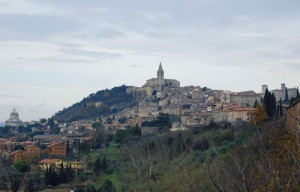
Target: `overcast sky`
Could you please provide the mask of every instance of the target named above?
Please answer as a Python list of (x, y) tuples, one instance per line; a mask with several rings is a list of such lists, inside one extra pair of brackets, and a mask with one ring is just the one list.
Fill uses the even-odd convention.
[(300, 0), (147, 0), (40, 0), (0, 0), (0, 122), (5, 122), (13, 108), (17, 109), (21, 119), (26, 121), (51, 116), (56, 112), (99, 90), (124, 84), (138, 86), (142, 86), (146, 80), (155, 76), (160, 62), (162, 62), (166, 77), (179, 80), (182, 86), (189, 85), (207, 86), (213, 89), (222, 89), (234, 91), (253, 90), (260, 93), (262, 84), (268, 84), (270, 89), (277, 89), (283, 81), (289, 87), (299, 86), (300, 64)]

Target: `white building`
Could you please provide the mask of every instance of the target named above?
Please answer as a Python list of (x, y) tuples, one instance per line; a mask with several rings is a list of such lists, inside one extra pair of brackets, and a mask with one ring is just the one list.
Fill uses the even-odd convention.
[(11, 126), (13, 127), (22, 126), (25, 124), (19, 119), (19, 115), (18, 113), (15, 109), (11, 112), (10, 117), (7, 121), (5, 121), (6, 126)]

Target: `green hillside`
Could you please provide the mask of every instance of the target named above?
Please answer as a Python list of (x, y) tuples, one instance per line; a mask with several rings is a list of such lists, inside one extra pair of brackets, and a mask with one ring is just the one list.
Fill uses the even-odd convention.
[[(87, 119), (91, 119), (91, 120), (95, 119), (104, 115), (110, 114), (122, 110), (124, 107), (133, 106), (136, 104), (132, 96), (126, 93), (127, 86), (123, 85), (115, 88), (102, 90), (95, 93), (90, 94), (89, 96), (67, 108), (65, 108), (61, 111), (58, 112), (52, 117), (56, 120), (60, 122), (70, 122), (78, 120)], [(101, 100), (102, 104), (99, 108), (94, 105), (95, 102), (100, 102)]]

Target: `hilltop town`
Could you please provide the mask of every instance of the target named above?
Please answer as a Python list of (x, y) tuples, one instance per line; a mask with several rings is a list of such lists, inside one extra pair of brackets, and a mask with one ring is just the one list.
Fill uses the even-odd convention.
[[(191, 130), (198, 133), (214, 127), (223, 127), (233, 129), (240, 126), (248, 128), (255, 112), (259, 109), (260, 104), (266, 105), (266, 95), (270, 94), (270, 98), (274, 99), (273, 105), (276, 110), (269, 119), (280, 119), (284, 114), (290, 127), (295, 127), (299, 122), (292, 117), (299, 116), (297, 111), (299, 96), (299, 88), (289, 88), (283, 83), (279, 89), (269, 91), (267, 85), (262, 85), (260, 94), (248, 89), (242, 92), (232, 92), (228, 90), (214, 90), (207, 87), (197, 86), (189, 86), (181, 87), (178, 80), (165, 78), (165, 73), (160, 62), (157, 72), (157, 76), (146, 81), (142, 87), (128, 86), (123, 86), (97, 92), (70, 107), (56, 113), (52, 118), (29, 122), (24, 122), (19, 118), (19, 114), (16, 109), (12, 111), (9, 118), (6, 122), (6, 127), (1, 129), (0, 152), (3, 159), (1, 166), (5, 165), (5, 160), (15, 165), (20, 172), (24, 172), (28, 169), (44, 172), (45, 184), (38, 187), (44, 188), (74, 181), (74, 174), (82, 174), (83, 180), (92, 180), (87, 176), (95, 171), (106, 175), (106, 168), (115, 164), (106, 160), (107, 155), (114, 161), (118, 159), (120, 144), (125, 143), (132, 138), (136, 139), (145, 136), (156, 137), (156, 135), (171, 132), (182, 132)], [(54, 182), (48, 179), (50, 172), (62, 173), (64, 169), (68, 170), (68, 174), (64, 172), (64, 176), (60, 176), (61, 181)], [(209, 149), (209, 144), (197, 144), (197, 139), (193, 148), (201, 151)], [(230, 135), (223, 138), (226, 144), (228, 138), (244, 137), (248, 130), (241, 134), (233, 135), (225, 130)], [(96, 168), (97, 162), (105, 163), (105, 168)], [(241, 145), (233, 139), (230, 145), (235, 146)], [(116, 150), (113, 154), (106, 150)], [(65, 179), (66, 175), (73, 179)], [(6, 173), (12, 172), (11, 167)], [(219, 147), (224, 147), (222, 142)], [(98, 181), (103, 184), (103, 180)], [(23, 188), (28, 187), (23, 184)]]
[[(249, 122), (249, 112), (253, 111), (255, 107), (254, 105), (262, 102), (265, 92), (269, 87), (266, 85), (262, 85), (262, 90), (259, 94), (251, 90), (246, 90), (242, 92), (233, 92), (226, 90), (214, 90), (206, 87), (192, 86), (180, 87), (180, 81), (173, 79), (165, 79), (164, 71), (161, 63), (157, 72), (157, 77), (149, 79), (142, 87), (138, 87), (130, 86), (126, 88), (126, 92), (131, 95), (137, 102), (137, 106), (126, 108), (119, 112), (115, 113), (103, 118), (103, 124), (107, 130), (116, 130), (127, 126), (142, 125), (143, 122), (155, 120), (161, 113), (172, 115), (178, 117), (172, 123), (172, 130), (180, 130), (198, 126), (208, 125), (213, 122), (216, 123), (227, 122), (232, 123)], [(297, 88), (289, 88), (283, 83), (279, 89), (273, 90), (270, 93), (274, 93), (278, 106), (281, 99), (284, 107), (288, 107), (291, 99), (297, 97)], [(103, 103), (100, 101), (94, 103), (95, 107), (99, 107)], [(107, 123), (109, 119), (113, 119), (112, 123)], [(118, 120), (122, 119), (122, 123)]]

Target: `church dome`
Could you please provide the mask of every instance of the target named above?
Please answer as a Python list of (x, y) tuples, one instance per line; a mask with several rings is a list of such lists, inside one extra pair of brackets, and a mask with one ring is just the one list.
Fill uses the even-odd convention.
[(14, 127), (18, 126), (22, 126), (24, 125), (22, 121), (19, 119), (19, 115), (17, 111), (16, 110), (15, 108), (11, 113), (10, 116), (10, 118), (6, 121), (5, 122), (6, 125), (9, 126), (14, 126)]
[(18, 116), (19, 115), (17, 111), (16, 110), (15, 108), (11, 113), (11, 115), (15, 115)]

